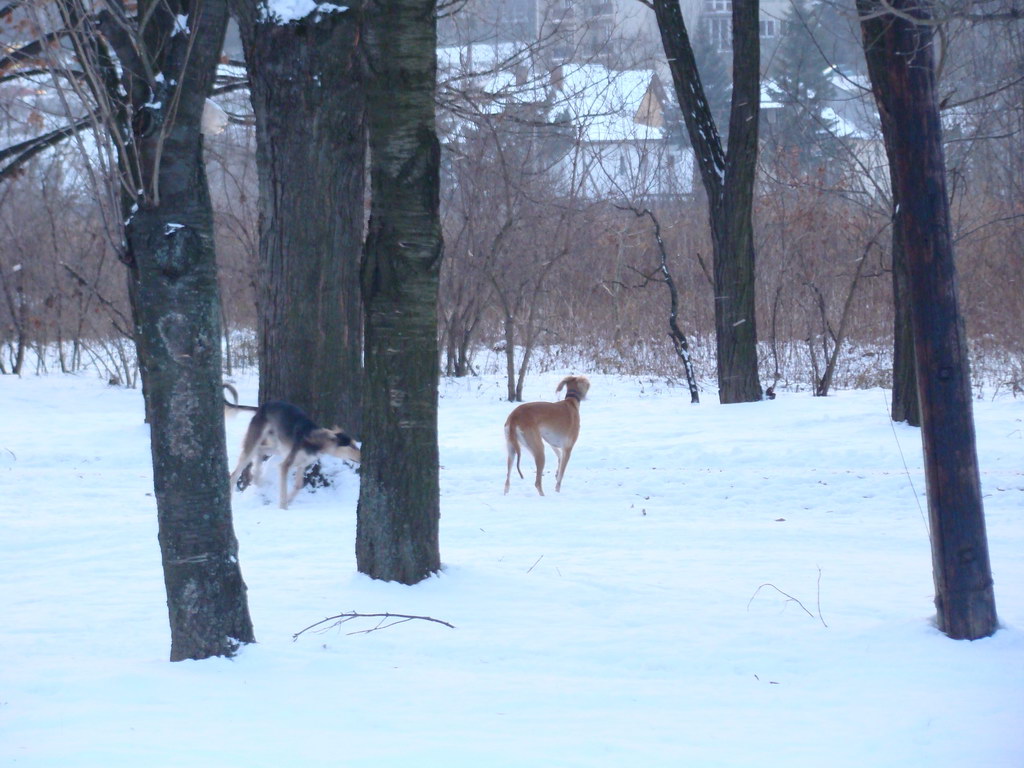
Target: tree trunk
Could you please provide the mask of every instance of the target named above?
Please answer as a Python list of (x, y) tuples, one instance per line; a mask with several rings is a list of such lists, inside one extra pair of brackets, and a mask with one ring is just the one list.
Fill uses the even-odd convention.
[(903, 228), (898, 224), (899, 212), (894, 215), (894, 231), (892, 241), (893, 296), (894, 305), (892, 394), (891, 417), (893, 421), (906, 423), (915, 427), (921, 426), (921, 419), (915, 362), (914, 339), (912, 320), (912, 298), (907, 258), (901, 234)]
[(257, 156), (260, 196), (260, 262), (258, 286), (258, 315), (260, 358), (260, 402), (279, 398), (303, 407), (318, 424), (342, 426), (358, 436), (361, 432), (361, 322), (358, 258), (363, 243), (365, 182), (365, 121), (364, 76), (357, 48), (362, 26), (362, 3), (345, 3), (348, 11), (316, 11), (302, 19), (285, 23), (267, 18), (260, 0), (234, 0), (234, 13), (239, 20), (249, 74), (251, 98), (256, 119)]
[[(134, 138), (144, 195), (137, 197), (126, 191), (125, 206), (137, 206), (126, 224), (126, 253), (140, 367), (149, 419), (159, 533), (171, 631), (171, 661), (233, 655), (240, 644), (254, 640), (232, 523), (221, 396), (220, 314), (217, 288), (211, 205), (205, 173), (200, 119), (219, 56), (227, 14), (224, 0), (208, 0), (186, 6), (188, 34), (181, 34), (174, 17), (156, 10), (145, 42), (159, 85), (166, 82), (173, 91), (156, 98), (136, 90), (157, 113), (150, 122), (136, 120)], [(136, 100), (134, 114), (144, 114), (145, 108)]]
[(712, 218), (718, 244), (714, 262), (716, 290), (716, 330), (720, 399), (722, 403), (755, 402), (763, 397), (758, 371), (755, 305), (755, 256), (753, 226), (753, 191), (756, 177), (760, 80), (759, 4), (757, 0), (733, 0), (733, 90), (723, 192), (720, 212)]
[(437, 304), (442, 243), (439, 210), (439, 143), (436, 137), (434, 111), (436, 27), (433, 0), (376, 0), (368, 4), (365, 43), (370, 75), (367, 94), (372, 187), (370, 225), (362, 264), (362, 284), (365, 318), (365, 353), (364, 424), (367, 436), (363, 448), (356, 548), (358, 570), (374, 578), (414, 584), (440, 569), (437, 416), (438, 377)]
[(515, 346), (515, 319), (513, 314), (506, 311), (503, 324), (505, 365), (507, 396), (509, 402), (518, 402), (516, 383)]
[(892, 118), (894, 198), (909, 269), (918, 386), (920, 398), (938, 627), (953, 639), (975, 639), (990, 635), (998, 629), (977, 461), (966, 340), (958, 304), (941, 129), (935, 85), (932, 30), (929, 6), (916, 0), (888, 0), (897, 13), (888, 13), (883, 5), (861, 1), (859, 10), (880, 14), (882, 29), (877, 31), (868, 24), (864, 27), (865, 43), (882, 47), (887, 65), (875, 90), (884, 93)]
[[(140, 368), (144, 374), (161, 550), (171, 630), (171, 661), (233, 655), (239, 644), (254, 640), (238, 558), (238, 546), (233, 532), (220, 385), (221, 369), (215, 259), (212, 242), (212, 222), (199, 211), (201, 200), (187, 216), (174, 201), (167, 201), (156, 210), (140, 209), (128, 228), (128, 249), (136, 308)], [(205, 181), (193, 173), (203, 165), (191, 163), (196, 189), (205, 189)], [(181, 225), (174, 235), (167, 235), (169, 227)], [(177, 150), (169, 145), (165, 148), (169, 155)]]
[[(891, 414), (893, 421), (906, 422), (912, 426), (921, 426), (920, 411), (914, 358), (913, 331), (911, 317), (911, 298), (907, 260), (899, 209), (894, 206), (893, 216), (892, 251), (894, 324), (893, 345), (893, 384)], [(896, 183), (894, 175), (897, 160), (895, 153), (894, 119), (887, 82), (887, 54), (884, 44), (884, 34), (887, 22), (885, 17), (874, 13), (874, 0), (858, 0), (858, 6), (862, 15), (863, 46), (879, 114), (885, 148), (890, 168), (890, 187), (895, 193)]]
[[(867, 262), (871, 244), (869, 243), (857, 264), (854, 275), (845, 299), (840, 319), (839, 327), (834, 336), (833, 347), (827, 358), (825, 370), (820, 380), (816, 381), (815, 396), (825, 397), (829, 393), (840, 353), (847, 337), (850, 316), (854, 300), (864, 268)], [(826, 339), (831, 327), (823, 310), (823, 320), (825, 324)]]
[(757, 401), (764, 397), (758, 374), (755, 305), (755, 255), (752, 217), (760, 99), (759, 3), (755, 0), (733, 0), (733, 90), (727, 152), (722, 149), (721, 139), (705, 95), (678, 0), (654, 0), (654, 7), (668, 63), (708, 200), (714, 260), (715, 311), (719, 397), (722, 404)]

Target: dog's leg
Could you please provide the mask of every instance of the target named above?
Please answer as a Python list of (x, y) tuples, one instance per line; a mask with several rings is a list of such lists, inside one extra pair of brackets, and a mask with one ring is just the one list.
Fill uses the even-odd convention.
[(262, 413), (257, 412), (250, 421), (244, 436), (238, 464), (231, 474), (229, 480), (231, 489), (235, 487), (239, 477), (249, 464), (255, 462), (255, 473), (258, 479), (260, 452), (265, 435), (266, 420)]
[(559, 464), (556, 476), (556, 483), (555, 488), (556, 492), (560, 492), (560, 489), (565, 470), (570, 458), (573, 446), (571, 443), (564, 446), (559, 452)]
[[(297, 444), (282, 461), (280, 476), (280, 509), (287, 509), (291, 502), (303, 487), (305, 471), (312, 462), (308, 454), (303, 452)], [(290, 492), (288, 488), (288, 477), (290, 470), (295, 472), (294, 482)]]
[(536, 474), (535, 487), (540, 495), (544, 496), (542, 485), (542, 474), (545, 464), (545, 456), (543, 440), (536, 430), (527, 430), (521, 434), (528, 449), (533, 456), (536, 467)]
[(259, 464), (258, 458), (259, 444), (257, 429), (251, 421), (244, 438), (242, 447), (237, 465), (230, 475), (230, 488), (235, 487), (239, 477), (248, 465), (256, 460), (257, 469)]
[[(507, 496), (510, 486), (510, 477), (514, 458), (518, 467), (520, 453), (520, 447), (516, 435), (516, 428), (508, 423), (505, 424), (505, 433), (507, 453), (507, 473), (504, 488), (504, 492)], [(522, 475), (520, 470), (520, 477)]]
[[(291, 457), (286, 458), (288, 459), (283, 460), (280, 467), (279, 488), (279, 505), (282, 510), (286, 510), (288, 506), (298, 489), (293, 493), (289, 493), (288, 482), (288, 477), (289, 471), (292, 467)], [(300, 488), (301, 486), (301, 472), (298, 473)]]
[(305, 471), (309, 468), (309, 464), (303, 464), (298, 466), (294, 467), (295, 475), (292, 489), (288, 499), (289, 504), (303, 488), (305, 481)]
[(241, 454), (237, 465), (230, 475), (229, 484), (229, 488), (234, 488), (237, 482), (239, 477), (244, 470), (252, 461), (252, 455), (243, 450)]
[(262, 479), (262, 471), (265, 463), (271, 456), (279, 453), (280, 447), (280, 442), (275, 432), (272, 428), (267, 428), (263, 433), (256, 448), (255, 458), (253, 464), (253, 483), (260, 486)]
[(263, 454), (262, 448), (255, 454), (252, 465), (253, 467), (251, 476), (253, 485), (260, 486), (262, 481), (262, 470), (265, 463), (269, 457)]

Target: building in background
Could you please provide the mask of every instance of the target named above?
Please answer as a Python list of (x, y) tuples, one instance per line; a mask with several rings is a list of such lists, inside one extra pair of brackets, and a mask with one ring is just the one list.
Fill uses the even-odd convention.
[[(636, 0), (469, 0), (441, 15), (439, 23), (439, 37), (443, 46), (475, 44), (520, 43), (537, 46), (551, 65), (569, 62), (587, 62), (622, 68), (635, 68), (663, 55), (659, 33), (653, 11)], [(731, 52), (731, 22), (732, 0), (679, 0), (687, 28), (695, 45), (706, 45), (719, 54)], [(768, 54), (782, 33), (783, 21), (790, 8), (790, 0), (761, 0), (761, 25), (762, 46)]]

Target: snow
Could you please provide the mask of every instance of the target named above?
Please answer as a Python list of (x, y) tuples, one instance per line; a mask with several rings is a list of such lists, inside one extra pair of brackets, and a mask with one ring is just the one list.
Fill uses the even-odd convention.
[(204, 108), (201, 119), (201, 132), (205, 135), (218, 135), (226, 129), (230, 121), (228, 114), (221, 106), (211, 99), (207, 98), (204, 104)]
[(564, 193), (589, 198), (634, 201), (662, 195), (684, 195), (692, 192), (693, 152), (667, 141), (668, 135), (656, 100), (659, 92), (654, 69), (616, 71), (600, 65), (566, 63), (551, 71), (538, 69), (528, 50), (509, 44), (479, 45), (439, 48), (438, 53), (440, 91), (452, 95), (448, 103), (457, 105), (442, 116), (442, 131), (446, 144), (453, 145), (478, 131), (478, 115), (519, 114), (533, 120), (542, 115), (548, 128), (548, 151), (562, 145), (551, 167)]
[[(595, 375), (582, 411), (583, 428), (560, 494), (535, 495), (529, 459), (505, 497), (502, 424), (511, 407), (496, 376), (441, 382), (442, 573), (414, 587), (376, 582), (356, 573), (353, 553), (358, 476), (341, 463), (329, 465), (338, 487), (300, 494), (287, 512), (276, 508), (275, 472), (262, 488), (234, 494), (235, 527), (258, 641), (235, 658), (171, 663), (148, 446), (140, 392), (108, 387), (95, 377), (0, 377), (0, 659), (0, 765), (72, 768), (162, 766), (685, 766), (714, 767), (975, 766), (1020, 768), (1024, 757), (1024, 401), (978, 400), (975, 412), (997, 605), (1004, 627), (991, 639), (952, 642), (932, 627), (933, 592), (918, 431), (887, 420), (887, 391), (844, 391), (826, 399), (782, 392), (775, 401), (744, 405), (690, 404), (686, 389), (655, 380)], [(416, 620), (376, 631), (373, 618), (292, 637), (316, 621), (348, 611), (429, 616), (456, 626)], [(552, 399), (563, 370), (529, 377), (527, 399)], [(228, 421), (229, 460), (234, 461), (246, 420)], [(254, 402), (256, 380), (237, 379), (242, 402)]]
[(654, 76), (654, 71), (649, 69), (614, 71), (599, 65), (563, 65), (559, 89), (562, 95), (550, 111), (553, 116), (564, 109), (582, 132), (581, 137), (585, 142), (644, 142), (659, 141), (665, 138), (665, 130), (660, 126), (649, 125), (643, 122), (642, 103)]
[(268, 0), (265, 4), (261, 5), (263, 20), (269, 22), (277, 24), (286, 24), (300, 20), (314, 13), (327, 13), (344, 12), (348, 10), (348, 6), (324, 2), (316, 2), (312, 0)]

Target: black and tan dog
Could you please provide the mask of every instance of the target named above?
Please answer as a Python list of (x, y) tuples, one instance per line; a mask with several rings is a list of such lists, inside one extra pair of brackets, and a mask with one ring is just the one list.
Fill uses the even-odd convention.
[[(271, 401), (257, 407), (237, 404), (237, 391), (228, 383), (223, 386), (234, 398), (235, 402), (224, 399), (226, 414), (231, 415), (239, 411), (254, 412), (244, 438), (238, 463), (229, 480), (233, 486), (250, 463), (253, 467), (253, 482), (259, 483), (264, 458), (275, 454), (281, 458), (280, 473), (280, 507), (285, 510), (303, 485), (305, 470), (324, 454), (356, 462), (361, 460), (360, 450), (349, 436), (339, 428), (328, 429), (319, 427), (298, 407), (282, 401)], [(288, 472), (295, 470), (295, 479), (290, 493), (288, 489)]]

